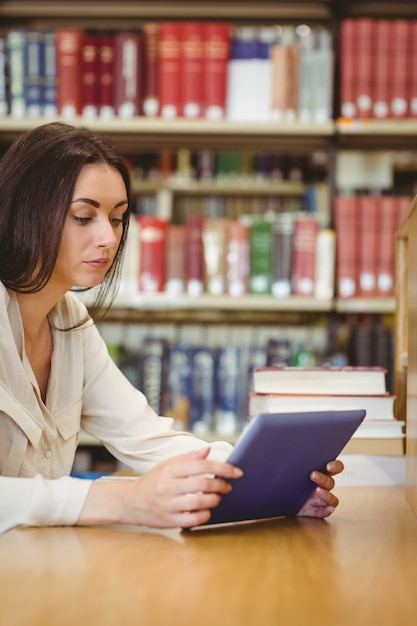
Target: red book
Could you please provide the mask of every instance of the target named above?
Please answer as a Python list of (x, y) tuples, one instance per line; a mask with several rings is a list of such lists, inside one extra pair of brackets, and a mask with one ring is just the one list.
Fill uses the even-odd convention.
[(114, 101), (114, 35), (110, 34), (104, 34), (99, 36), (98, 49), (98, 90), (99, 112), (100, 117), (107, 119), (113, 118), (115, 114)]
[(143, 72), (144, 70), (143, 103), (142, 108), (144, 116), (156, 116), (159, 111), (159, 60), (158, 56), (159, 34), (159, 23), (146, 23), (143, 28), (144, 38), (144, 55)]
[(203, 230), (204, 218), (199, 215), (195, 216), (191, 215), (186, 219), (186, 239), (185, 243), (187, 264), (186, 262), (186, 287), (188, 295), (196, 296), (200, 295), (204, 290), (204, 258), (202, 232)]
[(359, 227), (358, 231), (359, 237), (358, 281), (358, 295), (363, 296), (375, 296), (376, 292), (377, 272), (377, 242), (378, 220), (378, 198), (370, 196), (361, 196), (358, 198), (359, 206)]
[(82, 105), (81, 86), (81, 53), (83, 34), (82, 30), (74, 28), (57, 28), (56, 33), (57, 59), (57, 93), (58, 113), (64, 117), (73, 117), (81, 114)]
[(181, 50), (181, 69), (180, 73), (181, 87), (181, 107), (180, 111), (183, 116), (187, 118), (197, 118), (202, 116), (203, 108), (203, 87), (204, 83), (203, 70), (203, 60), (204, 48), (203, 44), (204, 28), (202, 22), (183, 22), (180, 26)]
[(227, 75), (227, 67), (230, 55), (230, 38), (231, 36), (229, 24), (223, 23), (209, 22), (204, 24), (204, 70), (203, 93), (203, 102), (204, 114), (206, 118), (216, 120), (225, 118)]
[(394, 296), (395, 265), (395, 237), (396, 215), (397, 205), (395, 196), (382, 196), (378, 201), (377, 240), (377, 295), (382, 296)]
[(417, 20), (412, 20), (409, 25), (409, 105), (408, 109), (410, 118), (417, 118)]
[(375, 38), (375, 61), (373, 99), (373, 104), (372, 117), (379, 119), (385, 119), (389, 117), (390, 104), (389, 99), (389, 83), (388, 85), (390, 66), (390, 37), (391, 21), (387, 19), (377, 19), (374, 26)]
[(404, 19), (396, 19), (391, 21), (391, 34), (392, 46), (390, 76), (390, 117), (398, 119), (404, 118), (408, 116), (408, 76), (409, 70), (408, 66), (410, 58), (408, 53), (409, 33), (409, 22)]
[(335, 197), (334, 214), (336, 237), (336, 289), (338, 297), (342, 298), (353, 297), (357, 295), (357, 286), (358, 276), (357, 272), (358, 256), (358, 202), (356, 197), (341, 194)]
[(208, 293), (215, 295), (219, 295), (226, 292), (227, 256), (227, 238), (229, 219), (222, 217), (207, 217), (204, 221), (202, 233), (203, 242), (204, 264), (204, 274), (206, 289)]
[(230, 296), (236, 297), (249, 293), (250, 259), (250, 229), (248, 225), (238, 221), (230, 221), (228, 225), (226, 262), (227, 266), (226, 271), (226, 275), (227, 291)]
[(165, 291), (170, 294), (174, 295), (181, 294), (185, 291), (185, 241), (186, 233), (184, 224), (175, 224), (169, 223), (167, 226), (166, 264), (166, 276)]
[(341, 43), (340, 64), (341, 68), (340, 75), (340, 116), (347, 119), (352, 119), (356, 117), (357, 113), (355, 83), (356, 68), (355, 31), (356, 20), (350, 19), (344, 19), (341, 23), (340, 33)]
[(316, 250), (316, 243), (319, 227), (317, 220), (313, 217), (307, 215), (296, 219), (294, 227), (292, 265), (292, 275), (291, 279), (292, 287), (292, 291), (293, 295), (313, 296), (315, 291), (315, 272)]
[(143, 59), (142, 42), (142, 33), (122, 31), (117, 33), (114, 38), (114, 71), (115, 75), (114, 90), (114, 103), (116, 115), (125, 118), (130, 118), (141, 114), (142, 92), (143, 94), (141, 64)]
[(167, 223), (164, 219), (153, 216), (139, 216), (139, 240), (140, 244), (139, 257), (139, 291), (147, 293), (160, 292), (164, 290), (166, 279), (166, 253)]
[(89, 119), (97, 118), (98, 110), (98, 35), (86, 32), (83, 34), (81, 50), (81, 83), (82, 105), (82, 115)]
[(181, 79), (181, 24), (173, 22), (164, 22), (160, 24), (159, 37), (159, 108), (161, 116), (170, 119), (178, 117), (181, 111), (181, 93), (180, 89)]
[(373, 103), (373, 86), (375, 57), (374, 48), (375, 41), (374, 30), (374, 20), (369, 18), (361, 18), (356, 21), (355, 35), (356, 41), (355, 49), (357, 50), (356, 62), (354, 68), (356, 75), (356, 105), (358, 118), (368, 118), (372, 117)]

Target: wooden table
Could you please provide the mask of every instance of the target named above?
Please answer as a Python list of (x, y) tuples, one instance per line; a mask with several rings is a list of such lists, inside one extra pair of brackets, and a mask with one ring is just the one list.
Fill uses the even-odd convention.
[(177, 626), (317, 626), (417, 626), (417, 519), (406, 501), (403, 486), (384, 487), (341, 487), (337, 490), (341, 503), (336, 513), (327, 521), (310, 519), (282, 519), (189, 533), (174, 531), (158, 533), (139, 528), (42, 528), (16, 529), (0, 537), (0, 626)]

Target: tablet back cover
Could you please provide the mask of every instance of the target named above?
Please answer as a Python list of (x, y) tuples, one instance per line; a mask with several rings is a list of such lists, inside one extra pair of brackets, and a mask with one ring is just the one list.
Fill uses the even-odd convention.
[(309, 477), (312, 470), (325, 470), (327, 462), (335, 459), (344, 447), (365, 416), (365, 410), (330, 411), (272, 414), (261, 414), (253, 419), (242, 434), (228, 461), (242, 468), (245, 476), (233, 482), (233, 490), (223, 497), (219, 506), (212, 509), (212, 517), (208, 523), (212, 524), (293, 515), (297, 513), (316, 487)]

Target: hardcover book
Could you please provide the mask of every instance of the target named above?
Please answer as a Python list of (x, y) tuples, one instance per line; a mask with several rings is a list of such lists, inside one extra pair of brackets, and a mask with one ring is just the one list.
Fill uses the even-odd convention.
[(58, 89), (57, 93), (58, 109), (58, 113), (66, 118), (72, 118), (81, 114), (82, 103), (81, 84), (81, 54), (83, 33), (81, 29), (60, 27), (56, 31), (57, 59), (57, 71)]
[(144, 46), (144, 56), (143, 69), (144, 73), (143, 88), (143, 102), (142, 109), (145, 116), (151, 117), (156, 116), (159, 112), (159, 55), (158, 51), (159, 39), (159, 23), (146, 23), (143, 28)]
[(98, 105), (100, 118), (105, 119), (112, 119), (115, 115), (114, 88), (114, 54), (115, 50), (114, 41), (114, 35), (111, 33), (104, 33), (99, 35), (98, 46)]
[(294, 222), (296, 215), (292, 212), (285, 211), (281, 213), (278, 213), (273, 225), (274, 236), (273, 257), (272, 284), (272, 294), (276, 297), (289, 297), (291, 293), (292, 259), (293, 251)]
[(52, 117), (56, 116), (58, 111), (57, 98), (57, 62), (56, 39), (55, 30), (48, 30), (43, 32), (43, 60), (42, 64), (43, 70), (42, 110), (43, 117)]
[(88, 32), (84, 32), (83, 35), (81, 49), (81, 76), (82, 98), (82, 115), (87, 119), (95, 119), (98, 114), (99, 99), (98, 94), (98, 77), (99, 73), (98, 52), (98, 35)]
[(117, 33), (114, 38), (114, 69), (115, 73), (114, 90), (114, 103), (116, 115), (123, 118), (131, 118), (141, 114), (141, 109), (143, 93), (142, 78), (142, 70), (143, 52), (142, 47), (143, 41), (141, 32), (131, 31), (122, 31)]
[(250, 293), (266, 294), (271, 293), (273, 252), (273, 225), (271, 221), (264, 219), (255, 219), (250, 228)]
[(336, 287), (337, 295), (342, 298), (353, 297), (357, 295), (358, 289), (358, 202), (356, 197), (340, 194), (335, 197), (334, 212), (336, 239)]
[(140, 368), (139, 387), (146, 397), (150, 406), (159, 415), (163, 415), (163, 408), (166, 404), (167, 376), (169, 346), (167, 340), (156, 337), (149, 337), (144, 340), (139, 357)]
[(44, 69), (44, 46), (45, 44), (43, 34), (40, 30), (32, 29), (27, 29), (25, 33), (24, 77), (24, 84), (25, 106), (27, 116), (36, 118), (42, 116)]
[(7, 57), (8, 63), (9, 85), (10, 113), (11, 117), (16, 118), (23, 118), (26, 113), (25, 88), (24, 84), (25, 82), (25, 31), (22, 29), (14, 29), (7, 32), (6, 41)]
[(204, 277), (204, 262), (203, 239), (202, 234), (203, 230), (204, 218), (199, 215), (189, 215), (186, 220), (186, 239), (185, 244), (187, 261), (185, 275), (187, 293), (192, 296), (197, 296), (202, 294), (205, 288)]
[(235, 297), (241, 296), (249, 292), (250, 256), (250, 243), (249, 236), (250, 230), (248, 225), (239, 221), (234, 220), (229, 222), (228, 226), (227, 241), (226, 266), (226, 275), (227, 291), (230, 296)]
[(315, 395), (347, 395), (351, 396), (362, 395), (386, 395), (386, 369), (382, 367), (359, 367), (347, 366), (345, 367), (277, 367), (255, 368), (253, 373), (254, 381), (254, 391), (258, 393), (273, 393)]
[(198, 436), (202, 436), (206, 435), (213, 430), (214, 424), (213, 415), (214, 417), (214, 357), (212, 349), (206, 346), (195, 346), (191, 352), (191, 396), (190, 419), (190, 429)]
[(146, 293), (160, 292), (164, 290), (166, 279), (166, 251), (167, 221), (159, 217), (142, 215), (138, 217), (139, 223), (139, 238), (140, 242), (139, 257), (139, 290)]
[(159, 29), (159, 75), (158, 79), (159, 87), (159, 105), (160, 115), (164, 118), (173, 119), (180, 115), (181, 107), (181, 27), (179, 23), (171, 22), (161, 22)]
[(216, 22), (208, 22), (203, 24), (204, 66), (203, 95), (204, 114), (207, 119), (217, 120), (225, 118), (226, 104), (227, 69), (230, 53), (230, 25), (226, 23)]
[(220, 348), (217, 352), (215, 360), (215, 418), (214, 425), (216, 433), (225, 437), (237, 434), (241, 429), (243, 421), (243, 415), (241, 415), (241, 372), (240, 353), (238, 348), (230, 346)]
[(357, 199), (359, 203), (358, 218), (359, 252), (358, 267), (358, 295), (363, 296), (374, 296), (376, 292), (377, 272), (377, 234), (379, 230), (378, 223), (378, 209), (377, 198), (370, 196), (361, 196)]
[(204, 70), (204, 28), (202, 22), (184, 22), (180, 24), (180, 58), (181, 68), (180, 72), (181, 88), (181, 103), (180, 114), (187, 118), (198, 118), (202, 116), (203, 112), (203, 98)]
[(295, 295), (310, 296), (314, 295), (315, 287), (316, 242), (319, 230), (319, 225), (316, 219), (308, 215), (297, 217), (294, 228), (292, 264), (292, 274), (291, 278), (292, 292)]

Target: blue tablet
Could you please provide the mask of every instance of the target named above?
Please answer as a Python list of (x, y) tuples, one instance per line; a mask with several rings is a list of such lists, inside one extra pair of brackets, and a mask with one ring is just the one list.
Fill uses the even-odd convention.
[(325, 471), (326, 464), (337, 457), (363, 420), (366, 414), (366, 410), (331, 410), (327, 411), (271, 414), (260, 414), (251, 420), (241, 435), (228, 461), (244, 470), (244, 476), (232, 482), (233, 488), (229, 494), (223, 496), (219, 505), (212, 509), (212, 516), (207, 525), (244, 521), (283, 516), (295, 515), (315, 489), (315, 485), (309, 477), (313, 470)]

